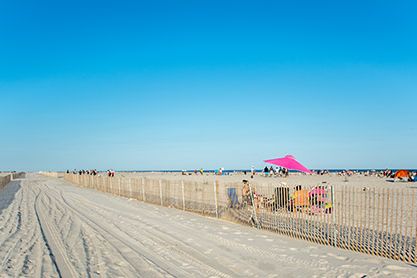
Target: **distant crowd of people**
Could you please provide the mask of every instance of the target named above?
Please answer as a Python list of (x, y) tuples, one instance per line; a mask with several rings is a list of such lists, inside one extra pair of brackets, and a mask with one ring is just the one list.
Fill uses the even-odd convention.
[[(358, 170), (342, 170), (338, 171), (332, 170), (331, 172), (328, 170), (312, 170), (313, 175), (336, 175), (344, 177), (358, 176), (371, 176), (383, 178), (391, 178), (395, 180), (413, 181), (417, 181), (417, 172), (413, 171), (403, 170), (395, 171), (397, 170), (384, 169), (386, 170), (368, 170), (364, 171)], [(282, 167), (265, 166), (262, 171), (257, 171), (253, 165), (250, 170), (234, 171), (227, 171), (222, 167), (212, 171), (208, 171), (209, 174), (220, 175), (229, 175), (242, 174), (247, 175), (249, 172), (252, 179), (257, 173), (265, 177), (289, 177), (289, 169)], [(88, 170), (78, 170), (74, 169), (73, 171), (67, 170), (66, 173), (69, 174), (69, 173), (81, 175), (90, 175), (94, 176), (98, 175), (98, 171), (96, 169)], [(201, 168), (198, 170), (196, 169), (192, 171), (183, 170), (181, 171), (182, 175), (206, 175), (205, 169)], [(108, 177), (115, 177), (115, 170), (110, 169), (105, 172)], [(399, 171), (401, 175), (398, 175)]]
[(266, 165), (262, 172), (262, 174), (266, 177), (278, 176), (279, 177), (287, 177), (289, 174), (289, 172), (287, 168), (281, 167), (273, 168), (275, 167), (271, 166), (268, 168)]
[[(96, 169), (90, 170), (78, 170), (74, 169), (72, 172), (72, 174), (79, 175), (87, 175), (96, 176), (98, 175), (98, 171)], [(110, 177), (114, 177), (115, 175), (115, 171), (113, 170), (107, 170), (106, 173), (107, 176)], [(67, 170), (66, 173), (69, 174), (70, 172), (70, 170)]]
[[(242, 174), (246, 175), (250, 173), (252, 179), (257, 173), (257, 171), (253, 165), (250, 170), (234, 171), (227, 171), (222, 167), (219, 168), (213, 171), (208, 171), (208, 173), (211, 173), (215, 175), (230, 175), (239, 174), (244, 173)], [(279, 167), (275, 168), (271, 166), (272, 167), (265, 167), (261, 173), (261, 175), (268, 176), (273, 176), (286, 177), (290, 174), (289, 173), (288, 169), (281, 167)], [(206, 173), (202, 167), (198, 170), (196, 169), (192, 171), (182, 170), (181, 169), (181, 174), (185, 176), (196, 175), (203, 175)]]
[(387, 178), (396, 180), (413, 181), (417, 181), (417, 172), (413, 171), (403, 170), (396, 170), (387, 169), (383, 170), (369, 170), (365, 171), (351, 170), (345, 170), (337, 172), (336, 174), (340, 176), (350, 177), (351, 176), (361, 176), (372, 177)]
[(203, 168), (198, 169), (200, 170), (195, 169), (193, 172), (188, 172), (187, 170), (183, 170), (181, 171), (182, 175), (193, 175), (191, 174), (200, 175), (204, 175), (204, 171)]
[[(78, 170), (74, 169), (72, 172), (72, 174), (85, 175), (94, 175), (94, 176), (98, 175), (98, 171), (96, 169), (90, 170)], [(71, 171), (67, 170), (66, 173), (69, 174), (70, 172)]]
[[(191, 174), (198, 175), (204, 175), (204, 173), (205, 173), (203, 168), (198, 169), (200, 170), (195, 169), (194, 171), (190, 172), (186, 171), (188, 170), (183, 170), (181, 171), (182, 175), (193, 175)], [(225, 169), (221, 167), (221, 168), (214, 170), (214, 174), (217, 175), (221, 175), (225, 174), (224, 170)]]

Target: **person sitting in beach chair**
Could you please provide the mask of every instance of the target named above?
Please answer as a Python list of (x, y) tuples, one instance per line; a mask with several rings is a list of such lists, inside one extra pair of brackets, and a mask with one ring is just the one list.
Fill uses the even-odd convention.
[(238, 197), (236, 192), (236, 188), (227, 188), (227, 192), (229, 203), (229, 208), (234, 208), (238, 206)]
[(272, 194), (272, 197), (268, 198), (266, 198), (265, 203), (265, 208), (266, 208), (268, 212), (272, 212), (276, 211), (276, 199), (275, 194)]
[(310, 207), (309, 194), (308, 190), (304, 189), (303, 190), (301, 185), (297, 185), (294, 192), (291, 197), (290, 203), (291, 209), (289, 210), (294, 211), (294, 210), (298, 211), (303, 210), (309, 207)]
[(331, 213), (332, 209), (332, 204), (328, 197), (327, 191), (325, 187), (322, 185), (321, 185), (314, 187), (309, 193), (309, 199), (311, 208), (310, 211), (312, 213)]
[(259, 209), (267, 208), (266, 207), (267, 197), (266, 197), (255, 192), (253, 194), (253, 198), (256, 210), (259, 211)]

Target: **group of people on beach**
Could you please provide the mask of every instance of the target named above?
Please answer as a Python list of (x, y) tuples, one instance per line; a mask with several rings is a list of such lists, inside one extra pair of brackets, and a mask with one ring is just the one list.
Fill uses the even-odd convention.
[(181, 173), (183, 175), (193, 175), (191, 174), (198, 175), (204, 175), (204, 169), (202, 168), (198, 169), (200, 170), (194, 169), (194, 171), (192, 172), (187, 172), (187, 170), (182, 170)]
[(283, 167), (279, 167), (275, 168), (272, 166), (269, 167), (265, 166), (262, 172), (265, 177), (279, 176), (280, 177), (287, 177), (289, 174), (288, 169)]
[[(77, 175), (86, 175), (97, 176), (98, 174), (98, 173), (97, 169), (87, 170), (78, 170), (74, 169), (72, 172), (72, 174)], [(115, 175), (115, 171), (113, 170), (107, 170), (106, 173), (107, 176), (110, 177), (114, 177)], [(71, 172), (68, 170), (65, 172), (68, 174)]]
[[(72, 174), (85, 175), (91, 175), (95, 176), (98, 175), (98, 171), (96, 169), (90, 170), (78, 170), (78, 172), (75, 168), (72, 172)], [(71, 171), (67, 170), (66, 173), (69, 174), (70, 172)]]
[[(193, 175), (191, 174), (198, 175), (204, 175), (205, 173), (203, 168), (198, 169), (200, 170), (195, 169), (193, 172), (189, 172), (186, 170), (182, 170), (181, 173), (183, 175)], [(216, 175), (221, 175), (225, 174), (224, 169), (223, 167), (220, 168), (215, 170), (214, 173)]]
[(115, 171), (113, 170), (107, 170), (106, 172), (108, 177), (114, 177), (115, 175)]
[[(262, 208), (271, 211), (275, 211), (279, 209), (284, 209), (292, 212), (297, 211), (312, 213), (314, 214), (319, 213), (331, 213), (332, 209), (332, 203), (327, 188), (328, 188), (326, 183), (318, 185), (310, 189), (304, 189), (301, 185), (297, 185), (293, 190), (293, 194), (290, 194), (290, 187), (286, 186), (276, 187), (272, 197), (268, 197), (258, 193), (254, 187), (251, 187), (248, 180), (243, 180), (243, 186), (241, 192), (241, 198), (242, 202), (240, 206), (241, 207), (253, 206), (257, 210)], [(229, 196), (232, 207), (239, 207), (237, 198), (233, 196)]]
[(337, 172), (337, 175), (342, 176), (350, 177), (351, 176), (358, 176), (373, 177), (386, 178), (396, 180), (408, 181), (410, 182), (417, 181), (417, 172), (413, 171), (403, 170), (397, 170), (397, 171), (389, 169), (384, 169), (386, 170), (368, 170), (364, 171), (352, 170), (345, 170)]

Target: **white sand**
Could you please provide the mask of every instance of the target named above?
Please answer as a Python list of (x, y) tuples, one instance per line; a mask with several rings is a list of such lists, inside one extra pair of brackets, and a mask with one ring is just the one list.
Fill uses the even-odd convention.
[(240, 225), (177, 210), (147, 204), (73, 186), (61, 179), (47, 178), (29, 174), (27, 179), (10, 183), (0, 193), (0, 277), (15, 277), (19, 276), (38, 277), (85, 277), (89, 275), (93, 277), (234, 277), (242, 276), (263, 277), (366, 277), (417, 277), (417, 268), (400, 262), (309, 243)]
[(152, 173), (146, 172), (123, 172), (115, 174), (126, 177), (140, 177), (144, 176), (149, 178), (173, 180), (184, 180), (200, 182), (205, 181), (212, 182), (215, 178), (219, 181), (224, 183), (233, 182), (240, 182), (244, 179), (248, 180), (255, 184), (265, 185), (269, 184), (273, 185), (277, 185), (281, 182), (284, 182), (291, 186), (301, 185), (306, 186), (314, 186), (322, 182), (326, 182), (331, 185), (340, 186), (367, 187), (390, 188), (408, 188), (417, 189), (417, 182), (392, 182), (392, 179), (383, 178), (372, 176), (355, 175), (350, 177), (339, 176), (333, 173), (324, 175), (307, 175), (296, 173), (291, 173), (289, 177), (265, 177), (258, 173), (252, 180), (250, 174), (244, 175), (242, 173), (238, 173), (230, 175), (216, 176), (212, 174), (196, 175), (195, 174), (184, 176), (179, 173), (162, 173), (158, 172)]

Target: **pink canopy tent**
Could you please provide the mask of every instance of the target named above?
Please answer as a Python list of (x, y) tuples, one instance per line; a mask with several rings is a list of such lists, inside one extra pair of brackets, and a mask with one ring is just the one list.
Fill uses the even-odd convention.
[(283, 158), (272, 159), (270, 160), (265, 160), (265, 162), (272, 164), (289, 169), (290, 170), (295, 170), (306, 173), (310, 173), (311, 174), (312, 172), (301, 164), (291, 155), (288, 155)]

